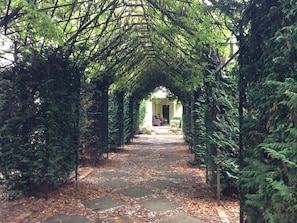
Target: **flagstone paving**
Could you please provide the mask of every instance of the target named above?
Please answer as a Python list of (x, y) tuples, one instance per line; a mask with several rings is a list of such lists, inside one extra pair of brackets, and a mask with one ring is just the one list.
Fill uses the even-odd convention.
[(85, 201), (81, 202), (87, 207), (93, 210), (101, 211), (104, 210), (117, 207), (126, 204), (120, 200), (116, 199), (113, 198), (109, 196), (105, 196), (105, 197), (98, 198), (90, 200)]
[(100, 185), (107, 186), (113, 188), (114, 188), (130, 185), (134, 183), (129, 181), (128, 181), (124, 179), (118, 178), (120, 179), (116, 179), (108, 181), (107, 181), (100, 183)]
[(161, 189), (168, 189), (172, 187), (177, 186), (177, 184), (171, 181), (167, 180), (156, 180), (158, 181), (149, 182), (148, 184), (151, 186)]
[(91, 222), (90, 219), (87, 218), (83, 216), (79, 215), (71, 215), (73, 214), (67, 215), (69, 214), (66, 214), (62, 215), (58, 215), (51, 218), (43, 222), (46, 223), (57, 223), (61, 222), (62, 223), (89, 223)]
[(122, 195), (127, 196), (131, 198), (138, 198), (150, 195), (154, 193), (152, 190), (147, 189), (143, 187), (132, 187), (134, 188), (130, 188), (119, 191), (119, 193), (124, 194)]
[(133, 219), (132, 220), (130, 216), (123, 215), (121, 216), (115, 217), (112, 219), (107, 220), (109, 221), (104, 221), (104, 223), (135, 223), (135, 221)]
[(163, 220), (153, 222), (156, 223), (205, 223), (202, 221), (200, 221), (189, 216), (182, 214), (178, 215), (172, 217), (169, 217)]
[[(177, 199), (171, 192), (179, 190), (183, 186), (183, 181), (193, 177), (193, 175), (181, 173), (176, 169), (178, 162), (188, 162), (184, 158), (173, 153), (173, 151), (180, 145), (172, 143), (176, 138), (168, 137), (169, 138), (155, 138), (153, 142), (149, 139), (143, 143), (135, 144), (135, 152), (128, 155), (124, 153), (119, 155), (124, 164), (118, 171), (111, 171), (107, 170), (96, 175), (98, 180), (97, 185), (100, 187), (108, 187), (111, 191), (110, 195), (87, 200), (81, 201), (85, 207), (99, 213), (98, 223), (129, 223), (142, 222), (134, 219), (133, 214), (136, 215), (138, 211), (147, 213), (148, 219), (144, 219), (143, 222), (165, 223), (203, 223), (203, 221), (193, 218), (183, 211), (184, 204)], [(83, 216), (66, 214), (47, 219), (44, 223), (62, 222), (63, 223), (69, 222), (86, 223), (91, 221)], [(150, 216), (153, 217), (160, 214), (162, 220), (149, 220)], [(116, 215), (118, 209), (124, 206), (128, 210)], [(178, 214), (174, 215), (170, 214), (174, 210), (178, 210)], [(105, 217), (111, 212), (114, 216)], [(153, 144), (157, 147), (152, 150)], [(173, 136), (177, 138), (182, 136)], [(202, 180), (198, 178), (197, 181)], [(169, 214), (166, 218), (167, 213)]]
[(183, 205), (177, 202), (173, 201), (172, 201), (168, 199), (165, 197), (159, 197), (155, 198), (141, 202), (140, 205), (146, 208), (156, 212), (165, 212), (182, 206)]
[(184, 174), (180, 174), (177, 173), (173, 174), (168, 174), (167, 176), (168, 178), (177, 179), (175, 180), (179, 179), (183, 179), (191, 177), (191, 176)]
[(108, 171), (110, 172), (106, 172), (102, 173), (102, 176), (106, 178), (110, 179), (118, 177), (122, 177), (126, 175), (126, 173), (117, 171)]

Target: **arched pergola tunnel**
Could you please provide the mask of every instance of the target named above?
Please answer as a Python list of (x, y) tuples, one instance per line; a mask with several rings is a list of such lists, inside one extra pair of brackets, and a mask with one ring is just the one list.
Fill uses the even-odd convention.
[[(165, 86), (182, 102), (184, 109), (184, 132), (186, 142), (194, 153), (196, 163), (206, 166), (208, 183), (219, 186), (225, 194), (238, 188), (242, 207), (241, 222), (246, 218), (251, 222), (259, 219), (292, 222), (297, 213), (293, 198), (296, 193), (296, 126), (296, 73), (296, 63), (294, 37), (297, 6), (288, 0), (267, 2), (262, 0), (242, 1), (199, 1), (117, 0), (69, 1), (65, 0), (45, 1), (6, 0), (0, 3), (0, 20), (1, 40), (5, 46), (1, 51), (0, 106), (1, 110), (0, 121), (0, 171), (9, 196), (14, 197), (56, 187), (67, 180), (70, 172), (77, 169), (81, 157), (92, 156), (108, 152), (112, 144), (120, 147), (133, 138), (137, 125), (137, 113), (140, 101), (145, 98), (158, 86)], [(251, 178), (255, 178), (254, 184), (250, 185)]]

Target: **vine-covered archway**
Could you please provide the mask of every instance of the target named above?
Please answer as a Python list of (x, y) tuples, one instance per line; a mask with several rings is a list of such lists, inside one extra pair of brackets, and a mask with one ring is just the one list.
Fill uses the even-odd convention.
[(266, 1), (262, 0), (240, 1), (211, 0), (191, 1), (126, 0), (80, 1), (57, 0), (49, 1), (4, 0), (0, 4), (0, 28), (3, 47), (0, 51), (1, 60), (0, 95), (0, 152), (2, 181), (11, 198), (53, 188), (68, 180), (69, 173), (77, 168), (81, 157), (95, 157), (94, 163), (113, 146), (121, 147), (132, 139), (137, 129), (139, 102), (158, 86), (166, 86), (182, 102), (184, 109), (184, 127), (185, 140), (195, 155), (195, 162), (206, 166), (208, 182), (216, 186), (226, 194), (238, 191), (241, 202), (241, 222), (293, 222), (296, 218), (296, 119), (296, 46), (294, 42), (296, 26), (296, 5), (293, 1), (283, 0)]

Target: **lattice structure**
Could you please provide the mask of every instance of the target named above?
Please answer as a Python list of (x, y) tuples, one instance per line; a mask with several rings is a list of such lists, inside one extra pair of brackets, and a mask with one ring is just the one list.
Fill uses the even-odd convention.
[[(203, 20), (205, 3), (197, 1), (118, 0), (89, 1), (67, 0), (44, 1), (6, 0), (0, 3), (0, 12), (4, 16), (0, 17), (1, 37), (2, 41), (9, 42), (10, 49), (3, 49), (1, 53), (6, 58), (8, 51), (14, 55), (9, 57), (10, 64), (17, 60), (20, 52), (28, 51), (35, 52), (36, 56), (47, 57), (48, 48), (56, 48), (55, 52), (63, 51), (65, 56), (77, 61), (84, 61), (89, 72), (89, 78), (113, 75), (113, 81), (118, 81), (120, 88), (133, 90), (137, 92), (144, 92), (143, 83), (147, 89), (145, 93), (155, 89), (156, 83), (169, 86), (175, 94), (181, 93), (179, 89), (186, 90), (187, 86), (192, 85), (193, 68), (189, 65), (189, 61), (197, 63), (196, 71), (201, 69), (201, 57), (190, 52), (197, 52), (201, 55), (204, 43), (202, 36), (213, 32), (212, 20)], [(214, 38), (210, 37), (209, 41), (217, 42)], [(218, 36), (214, 33), (213, 37)]]

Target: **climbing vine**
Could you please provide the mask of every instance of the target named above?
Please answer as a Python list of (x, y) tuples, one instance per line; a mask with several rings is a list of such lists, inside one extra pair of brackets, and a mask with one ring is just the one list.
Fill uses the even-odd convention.
[(112, 148), (116, 149), (117, 148), (122, 148), (124, 145), (124, 93), (120, 92), (113, 92), (113, 93), (109, 98), (109, 144)]
[[(206, 167), (208, 184), (216, 185), (225, 195), (238, 189), (241, 203), (241, 222), (294, 222), (296, 218), (297, 151), (296, 146), (297, 103), (296, 74), (296, 36), (297, 6), (294, 1), (286, 0), (217, 1), (209, 0), (208, 5), (203, 1), (159, 1), (151, 0), (130, 2), (117, 0), (72, 2), (60, 0), (55, 3), (44, 1), (5, 0), (0, 3), (0, 21), (1, 41), (8, 40), (8, 46), (1, 49), (0, 56), (11, 63), (1, 68), (0, 85), (0, 160), (1, 182), (11, 197), (45, 192), (60, 185), (68, 180), (70, 172), (77, 170), (79, 160), (83, 160), (88, 152), (90, 157), (99, 157), (108, 152), (111, 146), (121, 146), (131, 141), (138, 131), (139, 121), (139, 102), (158, 86), (162, 85), (170, 89), (183, 102), (183, 129), (186, 141), (199, 164)], [(238, 68), (229, 64), (238, 55), (232, 51), (239, 47)], [(235, 37), (239, 42), (238, 46), (234, 43)], [(80, 82), (87, 79), (82, 88)]]

